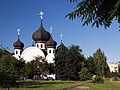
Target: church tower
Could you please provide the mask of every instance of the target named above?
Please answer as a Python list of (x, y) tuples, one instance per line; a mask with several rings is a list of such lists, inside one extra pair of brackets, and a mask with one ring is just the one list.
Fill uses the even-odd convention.
[(19, 57), (20, 59), (20, 56), (22, 53), (24, 45), (20, 40), (20, 30), (18, 28), (18, 39), (15, 43), (14, 41), (13, 47), (14, 45), (14, 53), (15, 57)]
[(42, 21), (43, 17), (41, 16), (45, 13), (41, 12), (40, 11), (41, 23), (39, 29), (35, 32), (33, 33), (32, 38), (35, 42), (35, 46), (38, 48), (45, 50), (46, 48), (46, 42), (50, 39), (50, 35), (49, 32), (46, 31), (43, 26)]
[(51, 34), (49, 41), (46, 42), (47, 48), (47, 54), (46, 59), (48, 63), (54, 63), (54, 61), (56, 50), (56, 45), (57, 45), (56, 41), (53, 40), (52, 35), (52, 31)]
[[(55, 55), (55, 54), (56, 50), (55, 52), (56, 48), (56, 44), (57, 45), (56, 41), (53, 40), (52, 36), (52, 32), (51, 30), (51, 36), (49, 40), (49, 41), (46, 42), (47, 48), (47, 54), (50, 55), (50, 54)], [(52, 27), (50, 29), (52, 30)]]

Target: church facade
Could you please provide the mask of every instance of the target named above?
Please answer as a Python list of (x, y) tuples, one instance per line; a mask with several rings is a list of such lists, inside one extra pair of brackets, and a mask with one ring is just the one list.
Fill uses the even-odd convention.
[(18, 39), (15, 43), (14, 41), (13, 47), (14, 45), (14, 55), (12, 55), (18, 59), (22, 58), (27, 62), (29, 62), (35, 59), (35, 57), (42, 57), (46, 59), (48, 63), (54, 63), (54, 61), (56, 49), (57, 42), (53, 40), (52, 33), (47, 32), (44, 28), (43, 25), (42, 18), (42, 14), (44, 13), (39, 14), (41, 15), (41, 21), (40, 26), (37, 31), (34, 32), (32, 36), (33, 41), (33, 45), (25, 49), (22, 48), (24, 48), (24, 44), (25, 43), (21, 42), (20, 38), (20, 34), (18, 29)]

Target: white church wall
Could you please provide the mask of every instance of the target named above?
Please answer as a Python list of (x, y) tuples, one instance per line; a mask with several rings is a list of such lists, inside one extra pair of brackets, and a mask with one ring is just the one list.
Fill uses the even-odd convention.
[(42, 56), (44, 59), (45, 57), (45, 56), (42, 50), (36, 47), (29, 47), (25, 49), (22, 53), (21, 58), (23, 58), (23, 59), (27, 61), (25, 62), (29, 62), (33, 60), (34, 60), (35, 57)]
[(54, 58), (56, 57), (52, 54), (50, 54), (46, 56), (46, 59), (48, 63), (54, 63)]
[(36, 43), (36, 47), (42, 49), (46, 49), (46, 45), (43, 43)]
[(20, 56), (21, 54), (21, 50), (19, 49), (15, 49), (14, 52), (14, 54)]
[(47, 54), (50, 54), (53, 55), (51, 54), (55, 55), (55, 49), (53, 48), (47, 48)]

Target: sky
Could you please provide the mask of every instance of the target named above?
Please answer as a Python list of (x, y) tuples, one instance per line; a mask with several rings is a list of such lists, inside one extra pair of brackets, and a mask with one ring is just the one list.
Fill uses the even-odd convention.
[(17, 30), (19, 27), (20, 31), (20, 38), (22, 42), (23, 42), (25, 46), (24, 49), (32, 45), (32, 34), (39, 28), (40, 24), (40, 17), (39, 15), (40, 11), (44, 11), (43, 20), (43, 25), (45, 29), (49, 32), (51, 27), (53, 28), (52, 32), (53, 38), (57, 42), (57, 46), (59, 46), (60, 42), (60, 34), (63, 34), (63, 41), (64, 45), (68, 47), (72, 45), (78, 45), (82, 49), (82, 53), (86, 58), (93, 55), (93, 53), (95, 53), (98, 48), (102, 48), (101, 49), (107, 57), (107, 62), (115, 62), (120, 61), (120, 35), (119, 26), (117, 22), (113, 20), (112, 26), (108, 28), (105, 31), (104, 27), (97, 28), (95, 27), (91, 27), (91, 25), (82, 27), (82, 23), (80, 19), (81, 18), (79, 18), (75, 20), (70, 20), (67, 18), (65, 18), (66, 15), (72, 11), (76, 10), (74, 9), (76, 4), (67, 2), (67, 0), (19, 0), (0, 0), (0, 44), (2, 44), (4, 48), (5, 47), (9, 47), (9, 51), (12, 52), (14, 51), (13, 43), (18, 40), (17, 39)]

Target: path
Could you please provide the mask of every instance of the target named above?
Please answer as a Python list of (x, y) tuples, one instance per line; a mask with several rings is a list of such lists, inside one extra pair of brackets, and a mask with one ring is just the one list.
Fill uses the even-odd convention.
[(85, 86), (78, 86), (73, 88), (67, 89), (70, 90), (89, 90), (89, 87)]

